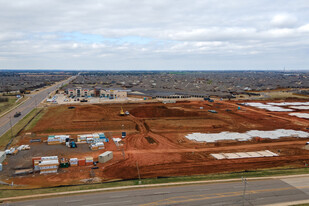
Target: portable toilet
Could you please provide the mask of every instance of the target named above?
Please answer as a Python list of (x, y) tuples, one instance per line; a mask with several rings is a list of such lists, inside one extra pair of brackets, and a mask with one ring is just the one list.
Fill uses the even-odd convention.
[(126, 136), (126, 132), (122, 132), (122, 138), (125, 138)]

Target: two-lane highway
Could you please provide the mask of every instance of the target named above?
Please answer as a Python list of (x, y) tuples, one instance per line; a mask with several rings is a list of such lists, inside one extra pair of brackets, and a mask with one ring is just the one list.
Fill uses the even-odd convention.
[(283, 205), (284, 202), (309, 201), (309, 176), (277, 179), (252, 180), (247, 181), (246, 188), (243, 181), (240, 180), (236, 182), (220, 183), (203, 184), (180, 186), (173, 186), (157, 188), (144, 188), (129, 190), (110, 192), (100, 192), (51, 198), (35, 200), (31, 200), (5, 204), (10, 206), (27, 205), (37, 206), (41, 205), (48, 206), (60, 205), (83, 206), (108, 206), (131, 205), (151, 206), (162, 205), (188, 205), (192, 206), (207, 205), (261, 205), (276, 204)]
[[(30, 98), (14, 109), (5, 115), (0, 118), (0, 137), (4, 134), (10, 129), (11, 125), (13, 126), (19, 121), (23, 118), (31, 111), (41, 102), (52, 92), (59, 88), (63, 85), (68, 83), (73, 80), (76, 76), (73, 76), (62, 82), (59, 82), (45, 89), (44, 89), (33, 95), (28, 95), (31, 97)], [(21, 112), (21, 116), (14, 118), (14, 114), (17, 112)]]

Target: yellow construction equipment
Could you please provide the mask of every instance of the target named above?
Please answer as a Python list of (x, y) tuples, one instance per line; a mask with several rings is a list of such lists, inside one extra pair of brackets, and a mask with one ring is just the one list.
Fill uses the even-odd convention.
[(125, 114), (122, 107), (121, 106), (120, 115), (120, 116), (124, 116)]

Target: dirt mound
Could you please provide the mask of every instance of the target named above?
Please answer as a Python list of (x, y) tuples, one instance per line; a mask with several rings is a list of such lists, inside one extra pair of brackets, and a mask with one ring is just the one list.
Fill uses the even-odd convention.
[(138, 107), (131, 110), (130, 113), (135, 116), (138, 117), (145, 118), (152, 117), (150, 118), (157, 117), (189, 117), (196, 116), (200, 115), (196, 112), (191, 112), (178, 109), (174, 108), (169, 108), (165, 106), (141, 106), (143, 107)]

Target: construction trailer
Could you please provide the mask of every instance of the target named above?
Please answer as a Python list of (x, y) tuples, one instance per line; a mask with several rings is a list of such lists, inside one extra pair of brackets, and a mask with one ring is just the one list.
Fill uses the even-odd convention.
[(99, 155), (98, 159), (99, 163), (104, 163), (112, 159), (113, 159), (113, 152), (111, 151), (107, 151)]
[(0, 163), (2, 163), (6, 158), (6, 152), (4, 151), (0, 151)]

